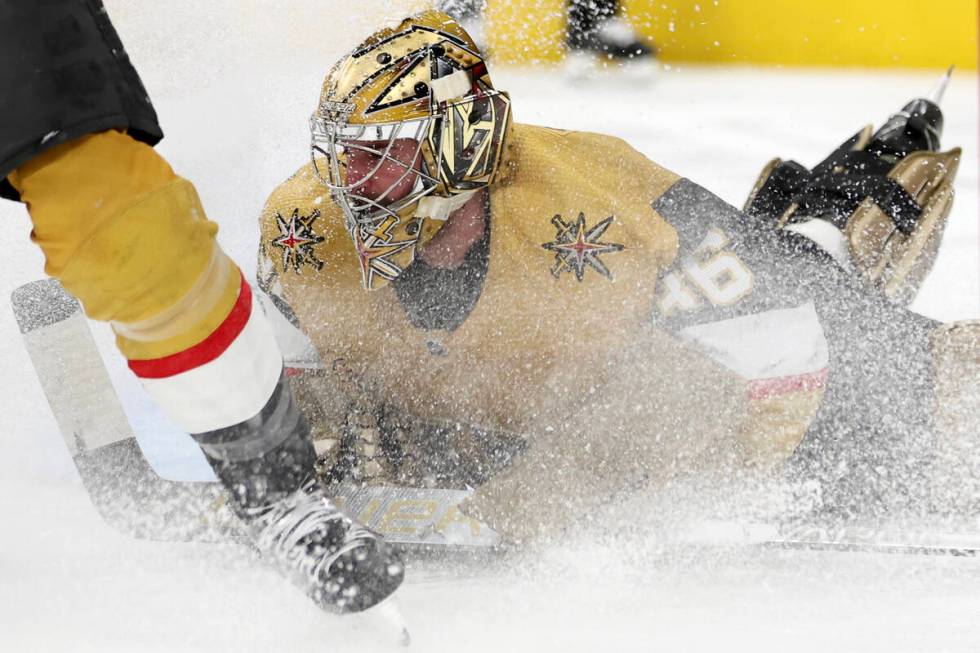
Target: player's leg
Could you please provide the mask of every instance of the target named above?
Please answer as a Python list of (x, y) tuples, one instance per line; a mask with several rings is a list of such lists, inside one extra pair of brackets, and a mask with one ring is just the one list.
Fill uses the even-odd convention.
[(570, 50), (587, 52), (618, 61), (647, 57), (655, 54), (653, 47), (639, 35), (633, 27), (622, 17), (618, 16), (619, 4), (618, 0), (569, 0), (568, 11), (567, 43)]
[[(305, 571), (295, 547), (323, 544), (322, 561), (298, 582), (324, 607), (346, 611), (366, 608), (390, 594), (402, 579), (384, 545), (339, 513), (312, 482), (314, 454), (306, 423), (297, 411), (282, 373), (282, 359), (270, 330), (238, 268), (215, 243), (216, 225), (207, 219), (192, 184), (177, 176), (149, 144), (161, 136), (149, 101), (99, 2), (58, 2), (15, 2), (0, 11), (0, 58), (5, 94), (14, 100), (0, 104), (0, 175), (7, 178), (6, 195), (27, 204), (34, 227), (33, 237), (46, 255), (46, 270), (80, 300), (90, 317), (112, 323), (119, 347), (146, 388), (176, 424), (195, 436), (230, 494), (239, 515), (251, 525), (260, 546), (283, 565)], [(286, 527), (307, 535), (301, 543), (283, 539)]]
[(435, 3), (436, 10), (443, 12), (449, 15), (458, 22), (472, 21), (479, 18), (483, 4), (482, 0), (437, 0)]
[(615, 15), (618, 0), (569, 0), (568, 7), (568, 44), (571, 49), (592, 49), (600, 28), (604, 22)]
[(977, 440), (980, 431), (980, 319), (940, 326), (934, 333), (932, 340), (936, 382), (936, 420), (937, 446), (933, 477), (933, 507), (937, 512), (958, 515), (976, 515), (980, 504), (980, 447)]
[[(859, 291), (885, 302), (868, 299), (846, 319), (833, 320), (844, 308), (824, 311), (838, 338), (850, 344), (843, 353), (857, 371), (878, 369), (877, 377), (866, 373), (867, 380), (882, 386), (901, 387), (935, 378), (930, 387), (893, 397), (884, 389), (880, 400), (895, 407), (879, 423), (865, 425), (865, 433), (879, 433), (889, 420), (915, 422), (917, 412), (930, 414), (934, 402), (942, 415), (950, 416), (949, 406), (980, 402), (975, 390), (972, 398), (955, 379), (972, 366), (968, 346), (974, 337), (968, 325), (952, 326), (937, 330), (931, 322), (896, 307), (910, 303), (933, 263), (953, 201), (953, 184), (960, 157), (960, 148), (939, 151), (944, 117), (937, 103), (949, 78), (948, 72), (931, 98), (912, 99), (877, 130), (867, 125), (810, 171), (796, 162), (775, 159), (764, 169), (746, 205), (746, 212), (758, 220), (761, 229), (778, 229), (777, 237), (795, 239), (802, 249), (810, 249), (855, 282)], [(950, 459), (965, 461), (972, 456), (961, 445), (951, 457), (946, 446), (961, 428), (963, 419), (945, 419), (935, 425), (935, 445), (929, 449), (947, 460), (933, 466), (933, 479), (948, 476)], [(805, 440), (795, 462), (813, 461), (836, 449), (828, 444), (828, 427)], [(893, 484), (886, 465), (860, 471), (883, 486)], [(889, 375), (879, 368), (895, 355), (907, 362), (905, 371), (894, 365)], [(924, 464), (899, 472), (909, 479), (923, 476)], [(921, 504), (922, 488), (910, 488)], [(859, 352), (872, 341), (875, 351)], [(879, 343), (874, 342), (864, 334), (876, 334)], [(845, 410), (837, 419), (847, 419)]]
[(786, 439), (778, 449), (790, 456), (789, 468), (797, 474), (821, 480), (835, 510), (870, 511), (914, 504), (924, 506), (926, 474), (934, 450), (932, 412), (934, 393), (930, 336), (937, 324), (905, 310), (872, 291), (853, 273), (843, 269), (811, 240), (797, 233), (776, 231), (742, 213), (691, 182), (682, 179), (654, 204), (654, 208), (677, 228), (682, 246), (675, 266), (663, 274), (655, 303), (655, 322), (704, 349), (750, 382), (750, 412), (761, 419), (746, 426), (757, 433)]

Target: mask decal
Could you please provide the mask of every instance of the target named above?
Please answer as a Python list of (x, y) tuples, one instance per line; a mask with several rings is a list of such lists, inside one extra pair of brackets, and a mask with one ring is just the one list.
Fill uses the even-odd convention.
[[(414, 236), (408, 236), (408, 229), (402, 228), (397, 236), (392, 232), (400, 225), (397, 218), (389, 216), (376, 228), (370, 231), (355, 225), (350, 233), (355, 245), (359, 260), (363, 287), (368, 290), (374, 290), (397, 277), (414, 259), (415, 247), (418, 241), (418, 229), (414, 229)], [(407, 236), (399, 240), (402, 235)]]

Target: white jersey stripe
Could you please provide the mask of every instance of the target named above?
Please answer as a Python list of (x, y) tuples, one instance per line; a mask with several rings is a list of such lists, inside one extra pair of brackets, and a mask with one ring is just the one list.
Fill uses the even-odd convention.
[(809, 302), (795, 308), (775, 310), (687, 327), (678, 332), (681, 338), (703, 351), (717, 362), (748, 380), (770, 379), (806, 375), (820, 372), (828, 367), (829, 359), (828, 345), (813, 303)]

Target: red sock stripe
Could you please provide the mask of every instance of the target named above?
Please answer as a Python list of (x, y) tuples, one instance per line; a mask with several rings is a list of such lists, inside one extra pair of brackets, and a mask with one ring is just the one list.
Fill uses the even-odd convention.
[(207, 338), (190, 348), (172, 355), (156, 359), (144, 360), (130, 360), (128, 364), (130, 368), (138, 377), (150, 379), (160, 379), (175, 376), (206, 364), (220, 357), (241, 333), (250, 318), (252, 309), (252, 294), (249, 286), (242, 274), (239, 296), (234, 306), (225, 319)]
[(760, 400), (800, 392), (810, 392), (825, 387), (828, 376), (828, 369), (825, 368), (816, 372), (783, 377), (754, 380), (749, 383), (749, 400)]

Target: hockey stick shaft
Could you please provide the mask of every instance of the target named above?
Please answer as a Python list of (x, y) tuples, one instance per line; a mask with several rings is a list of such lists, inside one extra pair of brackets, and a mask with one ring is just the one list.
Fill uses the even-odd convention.
[[(123, 532), (138, 538), (177, 541), (218, 541), (240, 534), (240, 525), (226, 506), (226, 494), (218, 483), (169, 481), (158, 476), (146, 459), (138, 443), (78, 302), (64, 291), (56, 281), (44, 280), (23, 285), (12, 294), (13, 307), (26, 347), (65, 442), (91, 500), (105, 520)], [(384, 534), (391, 543), (414, 547), (444, 548), (449, 545), (468, 550), (492, 548), (500, 543), (499, 536), (484, 525), (461, 514), (456, 506), (469, 492), (458, 490), (341, 485), (335, 489), (337, 501), (362, 523)]]
[(980, 540), (975, 533), (949, 532), (940, 527), (933, 529), (912, 529), (898, 525), (886, 527), (849, 524), (826, 525), (810, 524), (783, 524), (759, 522), (741, 522), (717, 520), (704, 520), (686, 528), (675, 536), (677, 541), (697, 546), (726, 547), (759, 547), (768, 549), (828, 551), (909, 555), (944, 555), (960, 557), (980, 556)]
[(76, 468), (93, 503), (105, 521), (126, 534), (143, 539), (219, 541), (239, 531), (239, 524), (225, 505), (225, 493), (217, 483), (180, 483), (159, 478), (145, 458), (117, 396), (78, 302), (64, 291), (55, 280), (42, 280), (21, 286), (12, 293), (12, 305), (27, 350)]
[[(137, 538), (176, 541), (220, 541), (240, 533), (240, 525), (225, 506), (225, 493), (217, 483), (177, 482), (160, 478), (143, 455), (78, 303), (53, 280), (28, 283), (14, 291), (11, 302), (27, 349), (64, 440), (91, 500), (106, 521), (121, 531)], [(456, 506), (469, 492), (447, 489), (339, 486), (336, 497), (350, 514), (399, 545), (430, 550), (497, 551), (502, 538), (486, 526), (461, 514)], [(902, 532), (880, 532), (873, 529), (801, 527), (788, 529), (773, 525), (714, 521), (702, 523), (670, 540), (696, 546), (749, 546), (773, 549), (818, 550), (926, 555), (980, 556), (980, 538), (961, 534), (926, 533), (919, 530), (901, 542)]]

